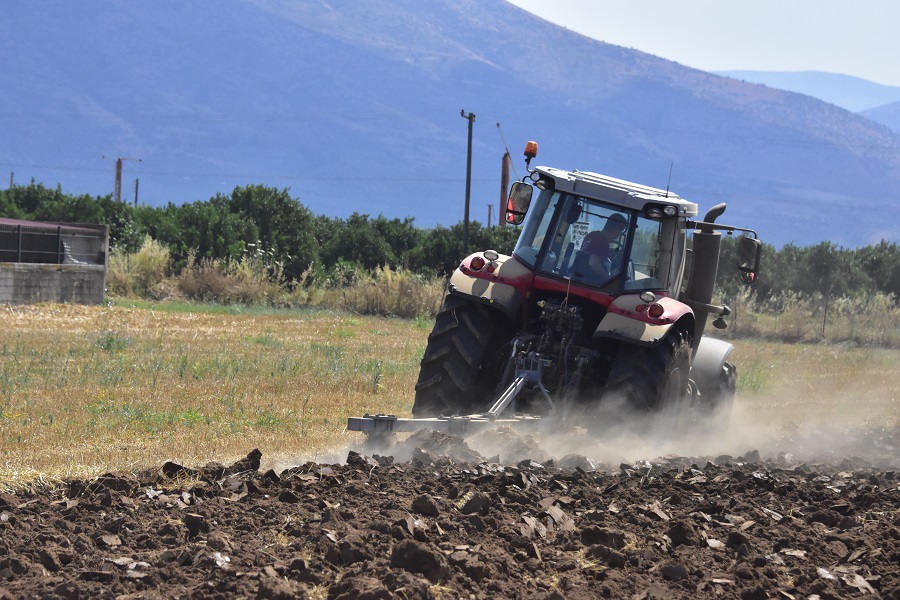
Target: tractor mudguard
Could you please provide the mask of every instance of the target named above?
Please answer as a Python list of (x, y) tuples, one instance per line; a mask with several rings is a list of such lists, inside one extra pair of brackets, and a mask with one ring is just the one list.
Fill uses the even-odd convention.
[(700, 341), (692, 362), (691, 377), (697, 384), (701, 394), (715, 385), (720, 381), (725, 363), (734, 348), (732, 344), (715, 338), (703, 337)]
[[(676, 300), (666, 297), (658, 297), (650, 304), (645, 302), (636, 294), (619, 296), (612, 303), (594, 333), (595, 338), (600, 337), (616, 339), (644, 346), (654, 346), (662, 340), (676, 323), (682, 321), (686, 331), (693, 331), (693, 312), (688, 306)], [(649, 316), (647, 308), (651, 304), (659, 304), (664, 308), (663, 313), (657, 318)]]
[(476, 253), (463, 260), (459, 268), (452, 273), (447, 289), (453, 295), (469, 297), (500, 310), (513, 322), (517, 322), (524, 295), (531, 288), (534, 275), (529, 269), (512, 257), (501, 255), (495, 261), (486, 263), (480, 268), (474, 269), (473, 258), (482, 257), (482, 253)]

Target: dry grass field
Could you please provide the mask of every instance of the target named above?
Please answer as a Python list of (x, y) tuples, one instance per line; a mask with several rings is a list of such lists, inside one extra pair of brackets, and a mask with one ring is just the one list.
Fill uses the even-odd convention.
[[(325, 311), (241, 309), (206, 306), (81, 306), (47, 304), (3, 308), (0, 314), (0, 483), (80, 477), (155, 465), (169, 459), (188, 465), (232, 461), (259, 447), (268, 466), (345, 458), (345, 449), (361, 435), (345, 431), (346, 417), (375, 411), (409, 416), (420, 359), (432, 322), (359, 316)], [(740, 371), (737, 422), (748, 444), (766, 442), (752, 433), (764, 428), (769, 434), (813, 424), (860, 428), (896, 427), (900, 413), (900, 351), (846, 346), (808, 345), (736, 340), (734, 358)]]
[(345, 417), (365, 411), (402, 412), (411, 405), (417, 368), (427, 331), (412, 321), (297, 311), (245, 314), (224, 308), (177, 312), (121, 307), (94, 307), (48, 304), (4, 308), (0, 323), (0, 480), (79, 476), (155, 463), (169, 458), (193, 464), (232, 459), (257, 446), (269, 457), (314, 458), (346, 444)]

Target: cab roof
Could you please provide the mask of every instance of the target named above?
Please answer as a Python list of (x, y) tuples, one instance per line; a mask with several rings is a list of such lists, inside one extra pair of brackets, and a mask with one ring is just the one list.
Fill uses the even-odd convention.
[(536, 173), (553, 179), (557, 190), (597, 199), (628, 208), (642, 211), (648, 203), (660, 206), (675, 206), (680, 217), (695, 217), (698, 213), (698, 205), (683, 199), (674, 193), (636, 183), (586, 171), (568, 171), (550, 167), (539, 166), (534, 169)]

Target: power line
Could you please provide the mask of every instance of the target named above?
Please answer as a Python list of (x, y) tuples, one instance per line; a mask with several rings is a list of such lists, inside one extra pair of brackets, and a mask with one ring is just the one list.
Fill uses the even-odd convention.
[[(281, 179), (307, 181), (335, 181), (336, 175), (328, 176), (322, 176), (270, 174), (261, 174), (209, 172), (183, 172), (150, 170), (140, 169), (139, 174), (143, 176), (150, 175), (169, 177), (192, 177), (258, 179)], [(107, 169), (40, 165), (21, 163), (0, 163), (3, 168), (9, 167), (39, 170), (107, 173)], [(451, 183), (460, 181), (458, 177), (389, 177), (378, 175), (378, 181), (385, 182), (410, 183)], [(341, 175), (339, 180), (346, 181), (371, 182), (374, 176), (361, 176), (357, 177)], [(473, 177), (471, 181), (480, 182), (493, 182), (495, 178)]]
[(138, 122), (167, 123), (174, 121), (187, 120), (191, 122), (211, 122), (234, 121), (240, 122), (255, 121), (319, 121), (325, 118), (356, 120), (382, 119), (388, 116), (421, 116), (446, 114), (446, 108), (427, 108), (425, 109), (365, 111), (305, 110), (301, 112), (259, 112), (237, 113), (153, 113), (87, 115), (83, 113), (74, 112), (44, 113), (6, 113), (0, 116), (0, 121), (8, 121), (21, 122), (29, 119), (42, 122), (54, 119), (79, 120), (87, 122), (123, 122), (134, 123)]

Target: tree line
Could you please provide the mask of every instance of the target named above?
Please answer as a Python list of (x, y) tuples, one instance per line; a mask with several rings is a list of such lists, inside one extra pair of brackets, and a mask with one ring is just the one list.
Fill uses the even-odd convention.
[[(72, 223), (96, 223), (109, 225), (111, 247), (118, 252), (137, 252), (147, 236), (169, 248), (176, 269), (196, 259), (238, 260), (251, 255), (278, 267), (285, 280), (320, 280), (356, 269), (370, 270), (382, 267), (405, 269), (425, 275), (441, 276), (451, 273), (464, 255), (462, 222), (450, 227), (419, 228), (411, 218), (400, 219), (356, 213), (345, 219), (316, 215), (289, 194), (289, 190), (257, 185), (236, 187), (230, 195), (219, 194), (205, 201), (154, 207), (115, 202), (111, 196), (71, 195), (33, 183), (0, 191), (0, 215), (18, 219)], [(764, 243), (762, 268), (753, 287), (754, 295), (763, 302), (794, 294), (836, 297), (878, 294), (892, 295), (894, 303), (900, 301), (900, 245), (884, 240), (876, 244), (854, 249), (840, 247), (828, 241), (804, 248), (789, 244), (779, 249)], [(476, 221), (469, 225), (469, 251), (492, 248), (502, 253), (511, 253), (519, 232), (514, 227), (486, 227)], [(717, 287), (724, 298), (740, 293), (742, 286), (734, 273), (737, 262), (736, 239), (724, 237)]]
[[(860, 298), (880, 294), (893, 297), (894, 305), (900, 304), (900, 244), (883, 240), (878, 243), (854, 249), (843, 248), (827, 240), (804, 248), (790, 243), (779, 249), (763, 243), (761, 270), (750, 289), (758, 301), (777, 304), (778, 299), (794, 296), (810, 297), (819, 296), (829, 300), (843, 297)], [(724, 237), (717, 277), (717, 290), (725, 298), (738, 296), (744, 286), (735, 275), (737, 263), (737, 238)]]
[[(168, 247), (176, 270), (191, 259), (239, 260), (248, 256), (257, 257), (277, 267), (287, 281), (331, 276), (335, 271), (345, 272), (350, 268), (370, 270), (382, 267), (402, 268), (428, 275), (439, 275), (451, 272), (463, 257), (463, 224), (426, 229), (415, 226), (412, 218), (399, 219), (355, 213), (345, 219), (316, 215), (289, 194), (289, 190), (256, 185), (238, 187), (228, 196), (219, 194), (207, 200), (178, 205), (171, 203), (162, 207), (136, 206), (114, 201), (111, 196), (70, 195), (33, 183), (0, 192), (0, 215), (19, 219), (71, 223), (95, 223), (109, 225), (110, 245), (115, 252), (136, 252), (147, 236)], [(506, 254), (512, 251), (519, 232), (510, 227), (487, 228), (476, 222), (469, 224), (469, 250), (493, 248)]]

